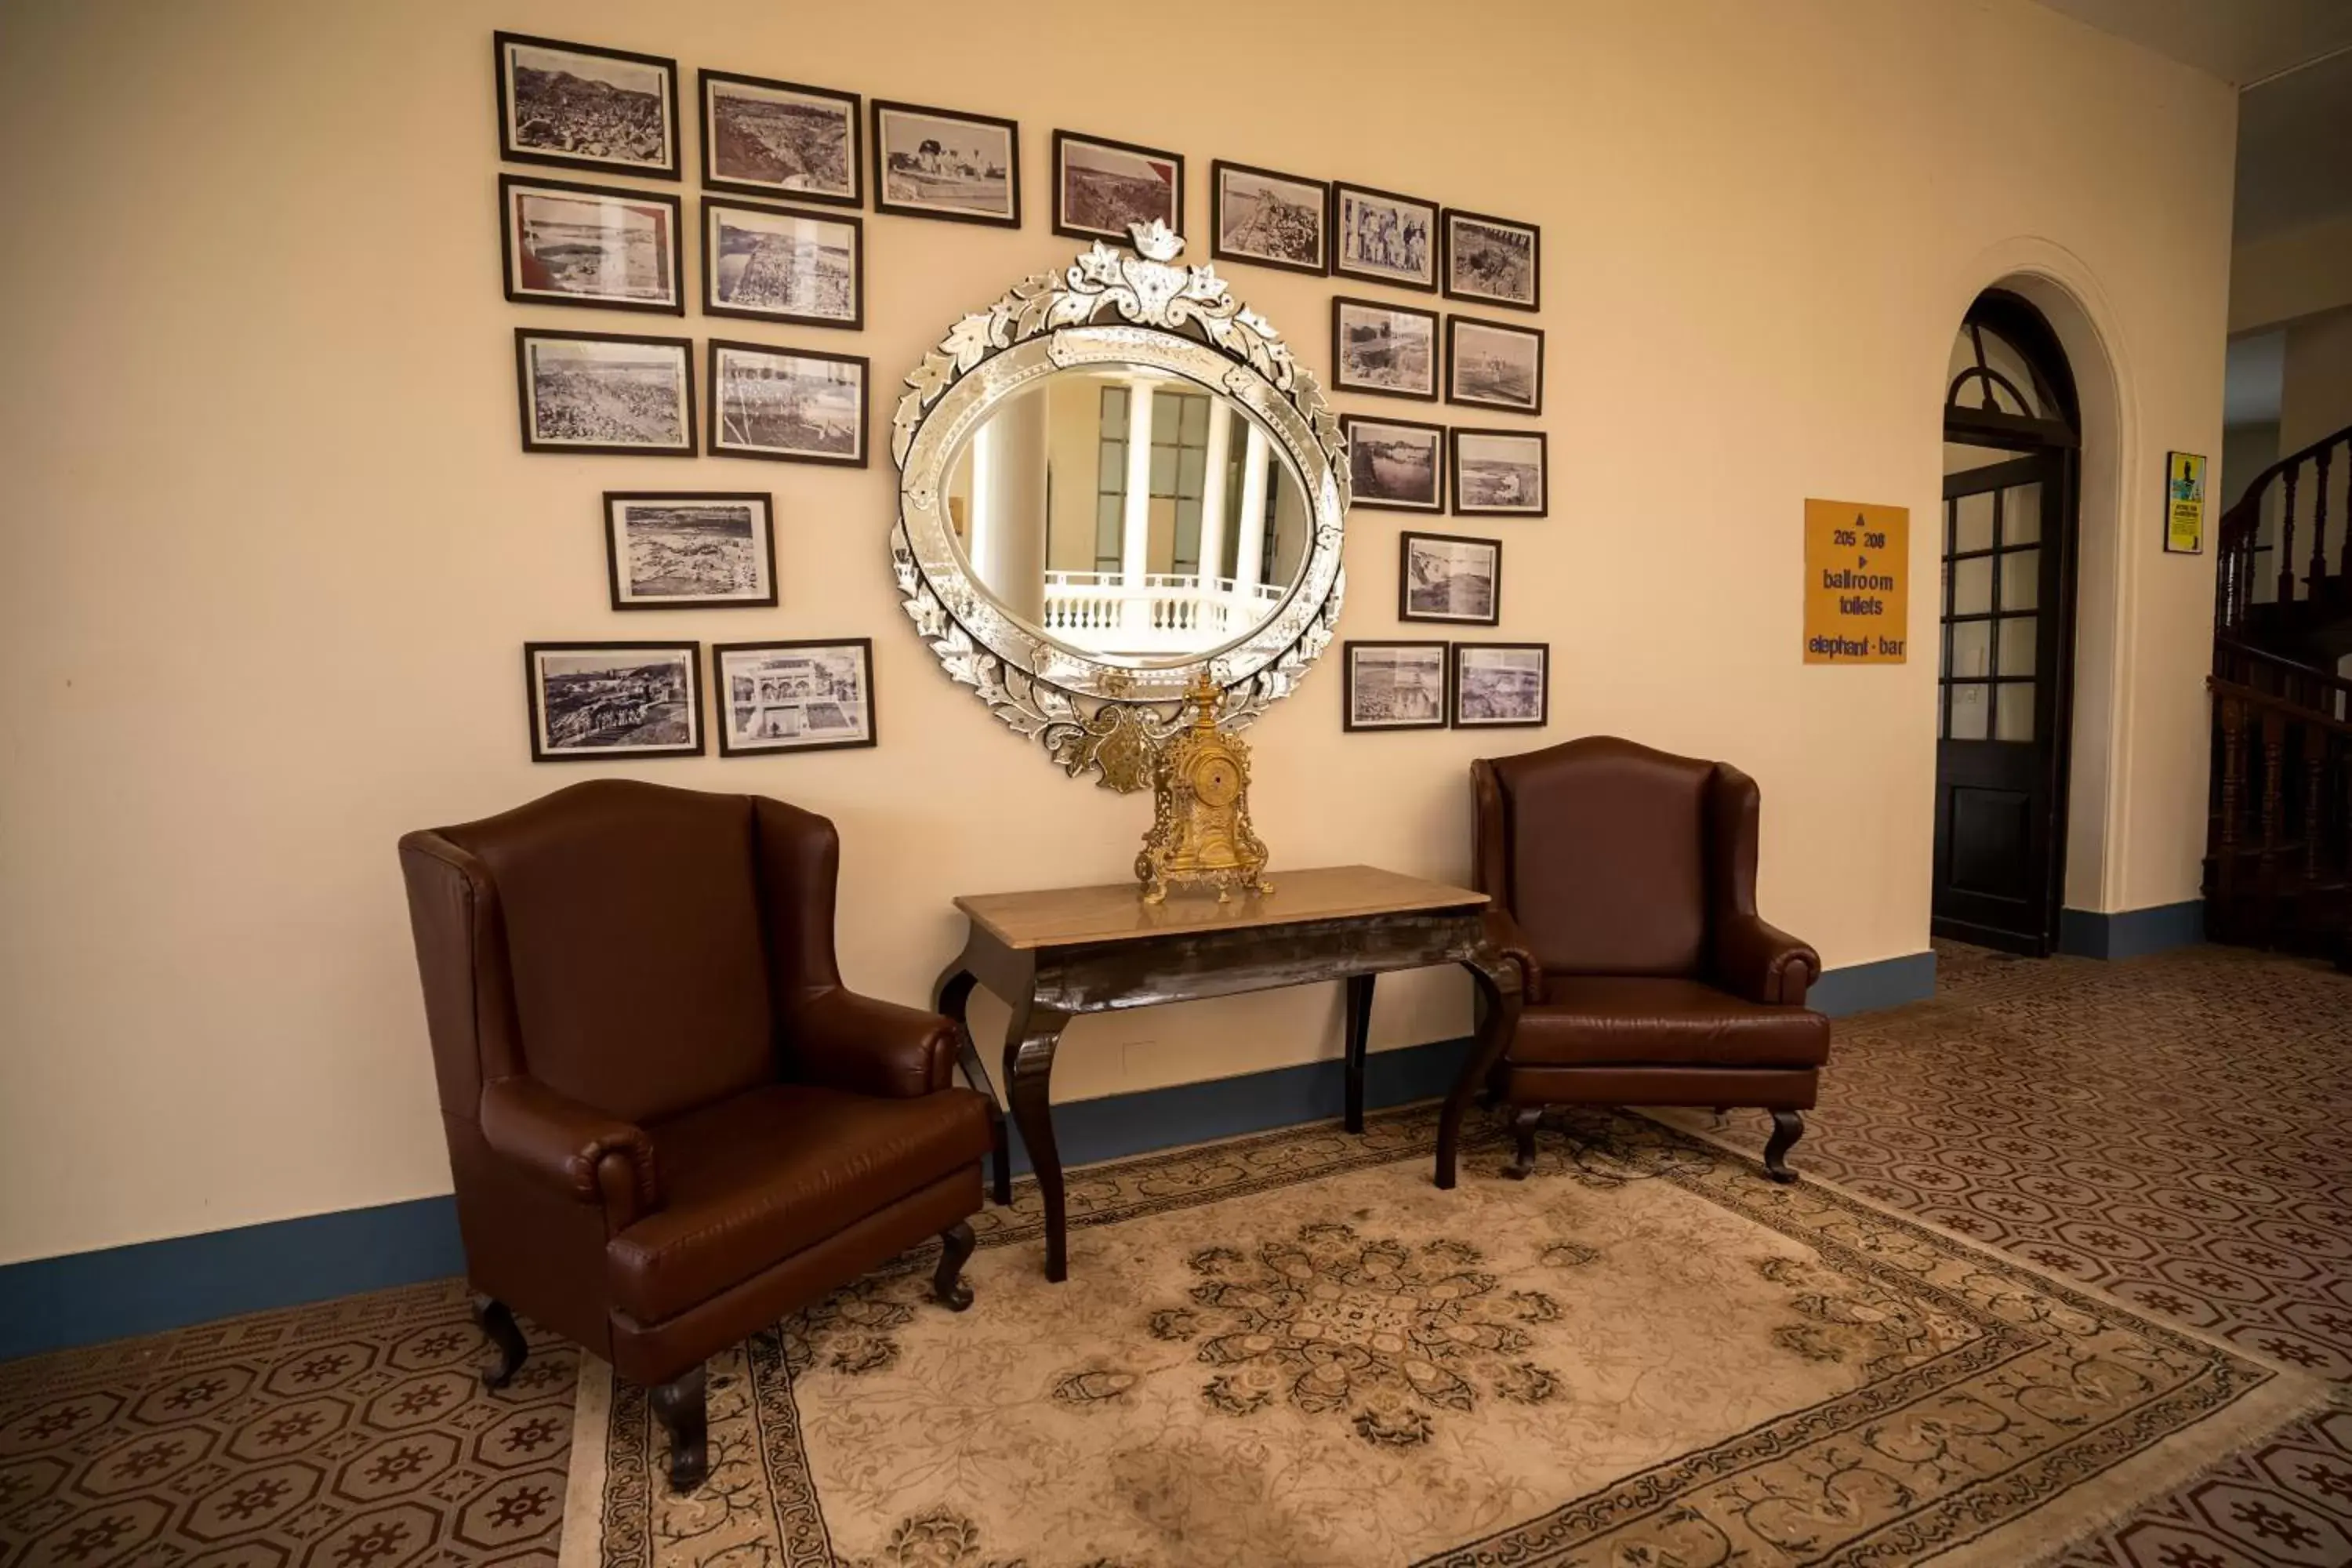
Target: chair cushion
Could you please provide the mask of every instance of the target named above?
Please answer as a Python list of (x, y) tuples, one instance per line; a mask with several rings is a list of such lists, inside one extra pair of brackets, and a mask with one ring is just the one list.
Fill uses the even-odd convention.
[(1830, 1041), (1829, 1019), (1807, 1008), (1755, 1004), (1698, 982), (1674, 978), (1547, 977), (1544, 1004), (1525, 1007), (1507, 1059), (1516, 1066), (1664, 1065), (1759, 1068), (1817, 1067), (1826, 1062)]
[(653, 1323), (687, 1310), (987, 1154), (992, 1142), (982, 1097), (961, 1088), (904, 1099), (874, 1098), (809, 1086), (773, 1083), (650, 1126), (667, 1205), (608, 1241), (606, 1263), (612, 1302), (641, 1323)]

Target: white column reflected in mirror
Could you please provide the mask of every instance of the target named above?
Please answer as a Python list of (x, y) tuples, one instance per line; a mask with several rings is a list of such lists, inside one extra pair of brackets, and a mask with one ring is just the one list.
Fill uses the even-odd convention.
[(1262, 574), (1269, 456), (1267, 437), (1254, 422), (1248, 427), (1244, 454), (1239, 518), (1236, 534), (1236, 567), (1234, 575), (1235, 592), (1245, 596), (1257, 587)]
[(1120, 625), (1131, 634), (1149, 630), (1150, 624), (1150, 605), (1143, 595), (1149, 566), (1154, 395), (1151, 382), (1139, 378), (1130, 384), (1124, 497), (1120, 582), (1126, 594)]

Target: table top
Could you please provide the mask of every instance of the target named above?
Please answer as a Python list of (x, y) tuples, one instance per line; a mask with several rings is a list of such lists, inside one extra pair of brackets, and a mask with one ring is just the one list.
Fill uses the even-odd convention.
[(1273, 894), (1237, 895), (1220, 904), (1212, 891), (1171, 891), (1160, 904), (1145, 904), (1138, 883), (958, 897), (953, 901), (972, 921), (1012, 949), (1021, 950), (1382, 915), (1483, 909), (1491, 901), (1486, 894), (1365, 866), (1272, 871)]

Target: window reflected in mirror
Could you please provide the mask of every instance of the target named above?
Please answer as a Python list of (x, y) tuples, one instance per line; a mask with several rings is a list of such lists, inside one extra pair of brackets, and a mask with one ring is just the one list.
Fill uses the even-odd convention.
[(976, 581), (1005, 611), (1040, 634), (1077, 652), (1147, 664), (1183, 662), (1245, 637), (1271, 617), (1289, 593), (1308, 554), (1310, 512), (1303, 486), (1267, 431), (1235, 402), (1179, 374), (1119, 364), (1058, 371), (995, 406), (950, 462), (945, 510), (955, 541)]

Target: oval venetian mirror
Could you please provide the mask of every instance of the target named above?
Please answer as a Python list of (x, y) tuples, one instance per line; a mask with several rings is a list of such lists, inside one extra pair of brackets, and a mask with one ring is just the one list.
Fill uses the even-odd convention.
[(1202, 669), (1227, 693), (1226, 722), (1240, 725), (1287, 693), (1328, 641), (1341, 599), (1340, 542), (1348, 496), (1342, 437), (1318, 386), (1265, 320), (1237, 304), (1213, 268), (1176, 264), (1182, 241), (1159, 225), (1137, 227), (1135, 251), (1096, 245), (1062, 273), (1030, 278), (986, 311), (963, 318), (910, 376), (895, 419), (893, 448), (903, 476), (893, 559), (908, 615), (950, 674), (973, 689), (1009, 727), (1036, 739), (1073, 775), (1094, 768), (1112, 789), (1144, 787), (1149, 747), (1181, 724), (1183, 690)]

